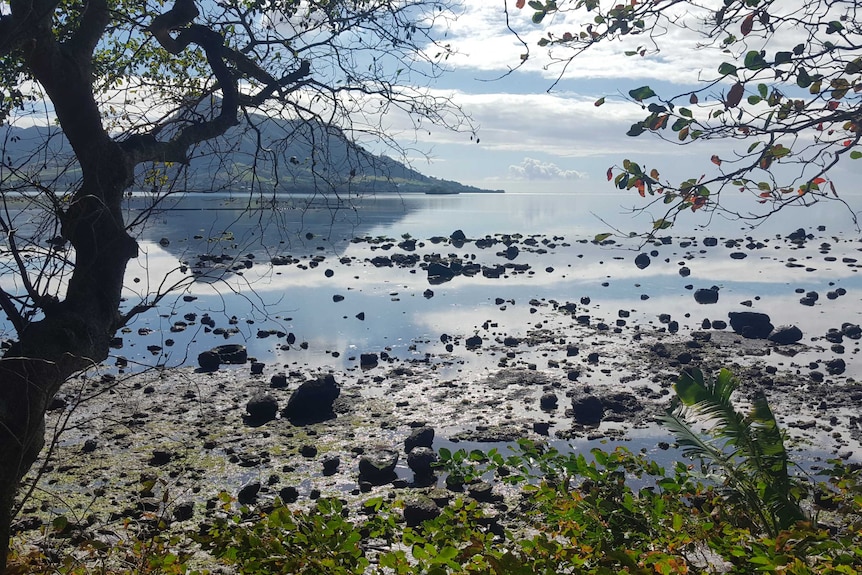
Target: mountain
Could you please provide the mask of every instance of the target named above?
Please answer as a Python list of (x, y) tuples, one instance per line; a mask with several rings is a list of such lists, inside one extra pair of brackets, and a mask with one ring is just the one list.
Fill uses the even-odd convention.
[[(187, 169), (159, 164), (141, 167), (134, 187), (140, 191), (171, 185), (176, 189), (197, 192), (247, 190), (252, 184), (266, 194), (319, 193), (416, 193), (445, 194), (491, 192), (487, 190), (426, 176), (387, 156), (376, 155), (350, 140), (340, 129), (313, 122), (278, 119), (255, 114), (249, 117), (253, 130), (245, 123), (228, 131), (224, 136), (204, 143), (192, 152)], [(81, 174), (61, 131), (56, 127), (0, 128), (4, 156), (15, 165), (23, 162), (26, 173), (40, 174), (41, 183), (52, 187), (73, 186)], [(44, 149), (38, 147), (47, 141)]]

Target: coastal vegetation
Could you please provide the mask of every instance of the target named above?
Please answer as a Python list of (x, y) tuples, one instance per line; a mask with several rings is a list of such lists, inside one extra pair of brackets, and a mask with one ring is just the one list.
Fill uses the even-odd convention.
[(545, 443), (522, 439), (505, 451), (440, 450), (436, 468), (468, 486), (490, 480), (503, 489), (505, 496), (477, 496), (473, 490), (432, 490), (426, 494), (373, 496), (353, 504), (342, 498), (321, 498), (306, 505), (289, 505), (279, 499), (259, 506), (242, 505), (226, 491), (217, 495), (212, 516), (193, 531), (172, 530), (168, 504), (138, 522), (127, 522), (123, 533), (111, 541), (76, 533), (63, 515), (42, 530), (44, 538), (57, 544), (55, 556), (40, 548), (17, 547), (11, 559), (10, 573), (215, 573), (220, 563), (239, 573), (355, 574), (378, 573), (419, 574), (492, 573), (504, 574), (565, 573), (731, 573), (854, 574), (862, 567), (862, 468), (834, 461), (811, 476), (795, 467), (784, 447), (783, 434), (764, 399), (756, 397), (746, 414), (731, 400), (737, 381), (726, 369), (713, 376), (694, 369), (683, 373), (676, 385), (677, 403), (664, 418), (686, 458), (665, 466), (620, 446), (611, 451), (594, 449), (589, 453), (563, 452)]

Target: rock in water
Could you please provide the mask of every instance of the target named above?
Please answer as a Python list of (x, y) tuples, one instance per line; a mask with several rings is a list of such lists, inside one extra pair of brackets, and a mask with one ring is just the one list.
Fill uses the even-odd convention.
[(774, 343), (781, 345), (793, 344), (798, 342), (803, 338), (803, 334), (800, 328), (796, 326), (785, 325), (777, 327), (769, 336), (768, 339)]
[(300, 385), (292, 394), (282, 414), (294, 424), (301, 424), (314, 423), (334, 417), (333, 404), (340, 394), (340, 389), (332, 374), (325, 374), (316, 379), (307, 381)]
[(432, 465), (438, 460), (437, 454), (429, 447), (416, 447), (408, 454), (407, 459), (408, 466), (414, 473), (417, 478), (424, 478), (433, 476), (433, 469)]
[(602, 402), (598, 397), (590, 395), (584, 395), (573, 398), (572, 404), (574, 417), (575, 422), (584, 425), (598, 425), (601, 421), (604, 414), (604, 410)]
[(399, 458), (398, 451), (384, 447), (378, 447), (371, 450), (362, 456), (359, 461), (359, 482), (366, 481), (374, 485), (382, 485), (390, 482), (396, 478), (395, 469)]
[(432, 447), (435, 434), (435, 430), (431, 427), (427, 426), (422, 426), (411, 431), (410, 435), (404, 440), (405, 452), (409, 453), (415, 448), (420, 447), (424, 447), (428, 448)]
[(713, 304), (717, 303), (719, 296), (718, 289), (714, 288), (710, 288), (708, 289), (699, 289), (694, 292), (694, 298), (697, 303), (702, 304)]
[(764, 313), (752, 312), (730, 312), (729, 315), (730, 324), (735, 333), (751, 339), (766, 339), (770, 334), (774, 327), (768, 315)]

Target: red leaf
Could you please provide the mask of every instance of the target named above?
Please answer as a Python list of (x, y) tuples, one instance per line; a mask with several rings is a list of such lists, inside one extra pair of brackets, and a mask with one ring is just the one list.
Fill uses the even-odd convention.
[(573, 39), (573, 35), (569, 32), (565, 32), (562, 37), (563, 41), (570, 41)]
[(741, 31), (743, 36), (747, 36), (752, 30), (755, 13), (753, 12), (747, 16), (743, 21), (741, 25)]
[(716, 155), (712, 155), (711, 160), (711, 162), (718, 166), (722, 165), (721, 164), (721, 159)]
[(851, 142), (853, 141), (848, 139), (848, 140), (843, 141), (842, 144), (843, 146), (847, 147), (851, 146), (853, 142)]
[(644, 182), (640, 179), (638, 179), (635, 183), (635, 187), (637, 188), (638, 192), (641, 197), (645, 197), (645, 189)]
[(690, 104), (697, 104), (698, 102), (698, 98), (697, 94), (692, 93), (690, 96), (689, 101)]
[(737, 106), (740, 102), (742, 98), (744, 90), (743, 84), (738, 82), (729, 90), (726, 101), (726, 106), (729, 108), (733, 108)]
[(819, 185), (826, 182), (827, 181), (826, 179), (821, 177), (818, 177), (813, 180), (812, 181), (813, 184)]
[(526, 0), (517, 0), (516, 4), (516, 8), (521, 9), (523, 9), (525, 5)]
[(827, 107), (830, 111), (832, 111), (836, 110), (839, 106), (839, 102), (834, 100), (828, 102)]
[(759, 197), (764, 198), (768, 198), (772, 197), (772, 192), (763, 192), (759, 194)]
[(607, 180), (610, 181), (612, 180), (613, 176), (612, 168), (609, 168), (607, 171)]
[(837, 193), (833, 182), (831, 181), (830, 180), (829, 184), (832, 192), (835, 197), (838, 198), (838, 194)]

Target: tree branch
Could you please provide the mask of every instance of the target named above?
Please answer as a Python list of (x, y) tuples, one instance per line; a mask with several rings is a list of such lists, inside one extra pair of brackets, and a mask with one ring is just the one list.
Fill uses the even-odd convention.
[(0, 288), (0, 306), (15, 329), (18, 334), (22, 333), (22, 332), (26, 326), (26, 322), (6, 291)]

